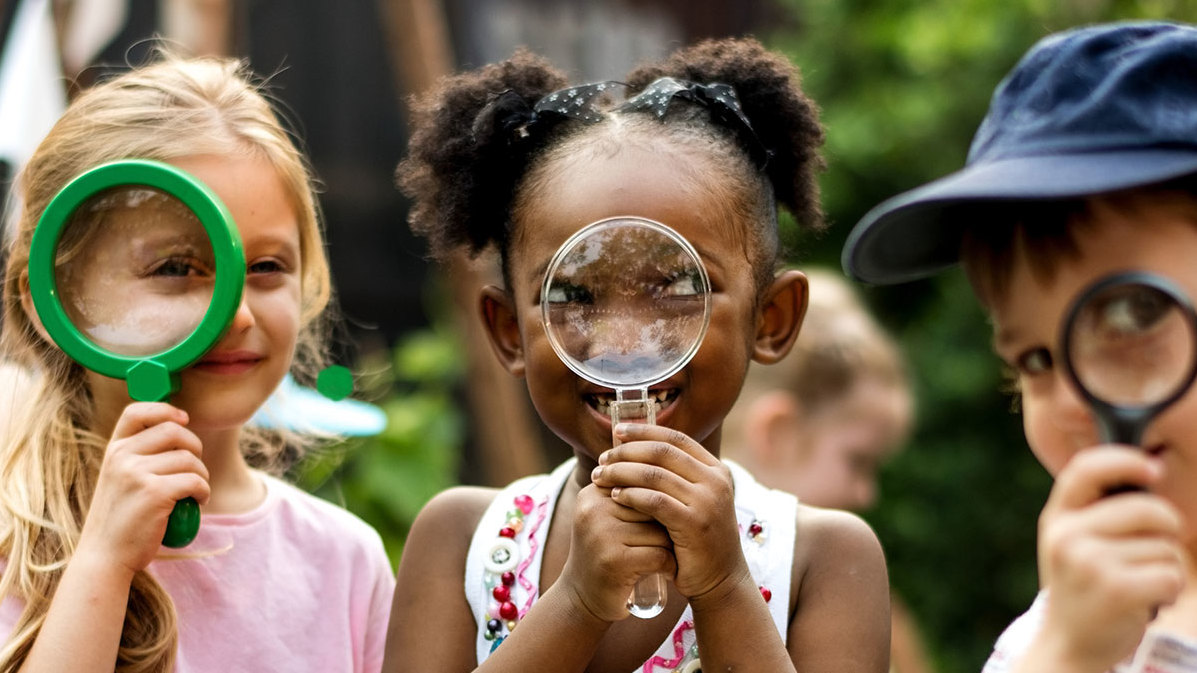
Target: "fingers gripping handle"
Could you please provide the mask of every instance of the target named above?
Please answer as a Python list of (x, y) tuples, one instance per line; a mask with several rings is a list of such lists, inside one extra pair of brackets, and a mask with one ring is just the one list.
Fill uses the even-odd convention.
[[(628, 611), (632, 616), (644, 619), (653, 618), (662, 612), (666, 602), (667, 593), (666, 576), (661, 573), (653, 573), (638, 580), (628, 598), (626, 605)], [(653, 399), (648, 396), (646, 390), (639, 391), (641, 395), (635, 399), (624, 399), (625, 394), (633, 391), (617, 390), (617, 400), (609, 406), (613, 432), (613, 446), (618, 446), (622, 443), (614, 434), (614, 427), (623, 419), (651, 424), (655, 424), (655, 404)]]

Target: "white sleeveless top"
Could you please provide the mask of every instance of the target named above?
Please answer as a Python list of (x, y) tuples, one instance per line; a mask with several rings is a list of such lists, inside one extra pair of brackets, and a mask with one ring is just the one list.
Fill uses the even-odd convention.
[[(547, 475), (537, 475), (517, 480), (499, 493), (483, 515), (473, 537), (466, 562), (464, 589), (478, 627), (476, 642), (477, 663), (481, 663), (506, 638), (510, 630), (538, 599), (543, 551), (556, 502), (577, 461), (571, 458)], [(739, 465), (725, 460), (733, 476), (736, 512), (742, 548), (751, 573), (766, 597), (772, 618), (784, 642), (788, 631), (788, 608), (798, 500), (793, 495), (764, 487)], [(686, 673), (699, 670), (692, 612), (687, 605), (670, 636), (636, 673), (657, 673), (676, 670)]]

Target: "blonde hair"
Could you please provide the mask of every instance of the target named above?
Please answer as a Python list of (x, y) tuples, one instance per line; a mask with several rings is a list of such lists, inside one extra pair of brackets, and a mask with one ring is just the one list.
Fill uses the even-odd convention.
[(783, 361), (770, 365), (751, 364), (739, 400), (725, 421), (724, 436), (734, 438), (733, 445), (743, 440), (744, 415), (752, 402), (769, 391), (782, 390), (792, 393), (807, 413), (840, 399), (862, 380), (871, 379), (900, 390), (908, 390), (909, 381), (903, 354), (894, 340), (874, 318), (846, 279), (834, 271), (814, 268), (805, 270), (810, 288), (808, 306), (800, 332), (793, 348)]
[[(80, 366), (38, 335), (22, 304), (32, 231), (49, 201), (70, 180), (90, 167), (127, 157), (169, 161), (199, 155), (263, 157), (273, 166), (289, 195), (299, 222), (301, 254), (301, 329), (292, 370), (307, 378), (323, 364), (327, 328), (323, 313), (330, 298), (330, 282), (310, 168), (243, 62), (223, 59), (185, 59), (162, 50), (159, 59), (85, 91), (72, 103), (37, 149), (18, 179), (23, 204), (4, 277), (4, 316), (0, 355), (32, 373), (27, 419), (0, 429), (0, 557), (8, 561), (0, 580), (0, 596), (18, 596), (27, 604), (9, 641), (0, 652), (0, 672), (18, 670), (36, 638), (64, 568), (73, 555), (94, 489), (107, 440), (92, 425), (93, 401)], [(133, 579), (116, 668), (117, 672), (172, 671), (178, 637), (174, 608), (165, 592), (144, 569)], [(247, 429), (242, 435), (242, 448), (251, 464), (263, 466), (278, 458), (284, 447), (296, 447), (294, 440)]]

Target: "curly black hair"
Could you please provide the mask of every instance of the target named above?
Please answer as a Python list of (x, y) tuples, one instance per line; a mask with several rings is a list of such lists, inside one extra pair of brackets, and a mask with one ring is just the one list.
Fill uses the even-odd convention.
[[(409, 218), (412, 230), (428, 239), (432, 255), (443, 260), (463, 245), (473, 256), (493, 243), (505, 261), (517, 196), (537, 162), (571, 138), (585, 138), (589, 130), (596, 130), (604, 124), (564, 118), (540, 126), (528, 141), (512, 142), (511, 129), (492, 118), (498, 101), (530, 108), (549, 93), (568, 86), (567, 77), (543, 58), (521, 48), (508, 60), (447, 78), (436, 88), (412, 101), (413, 130), (408, 155), (396, 170), (397, 184), (415, 202)], [(770, 156), (762, 173), (756, 169), (735, 130), (714, 121), (709, 113), (695, 105), (672, 105), (664, 124), (680, 138), (701, 136), (704, 140), (687, 144), (711, 155), (713, 162), (753, 176), (738, 179), (754, 186), (752, 211), (766, 213), (769, 231), (755, 239), (772, 237), (765, 273), (770, 276), (776, 259), (776, 224), (774, 200), (792, 213), (803, 228), (818, 230), (824, 227), (816, 175), (825, 166), (819, 151), (824, 138), (817, 107), (801, 89), (798, 69), (782, 55), (769, 51), (751, 37), (705, 41), (677, 52), (660, 63), (639, 66), (627, 78), (629, 97), (660, 77), (674, 77), (701, 84), (723, 83), (733, 87), (749, 122)], [(626, 117), (650, 114), (643, 111), (608, 112)], [(739, 157), (728, 160), (726, 148), (739, 148)]]

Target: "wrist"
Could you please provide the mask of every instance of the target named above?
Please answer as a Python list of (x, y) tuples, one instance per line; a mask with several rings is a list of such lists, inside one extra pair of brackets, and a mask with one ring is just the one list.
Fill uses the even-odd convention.
[(703, 612), (724, 610), (729, 608), (740, 609), (746, 604), (752, 604), (757, 602), (764, 603), (760, 588), (748, 571), (744, 570), (728, 576), (704, 592), (690, 597), (689, 602), (696, 615)]
[(1021, 658), (1012, 669), (1012, 673), (1038, 673), (1042, 671), (1051, 671), (1055, 673), (1103, 673), (1111, 668), (1113, 663), (1107, 665), (1094, 659), (1085, 652), (1069, 644), (1068, 639), (1059, 634), (1055, 634), (1050, 630), (1044, 630), (1039, 633)]
[(131, 585), (136, 571), (119, 560), (81, 543), (69, 561), (64, 573), (87, 579), (89, 584), (116, 587), (123, 586), (127, 587)]

